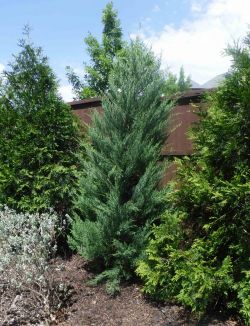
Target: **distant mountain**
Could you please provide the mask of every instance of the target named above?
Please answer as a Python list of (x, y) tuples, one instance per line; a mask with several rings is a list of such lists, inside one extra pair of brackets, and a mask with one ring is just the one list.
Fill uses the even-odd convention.
[(201, 88), (200, 84), (199, 84), (196, 82), (192, 80), (191, 81), (191, 86), (192, 84), (191, 88)]
[(204, 88), (213, 88), (218, 87), (221, 82), (225, 79), (226, 75), (226, 73), (222, 74), (216, 76), (202, 85), (201, 87)]
[(210, 80), (203, 84), (199, 84), (194, 81), (191, 81), (192, 85), (192, 88), (214, 88), (218, 87), (221, 82), (226, 78), (226, 73), (225, 73), (216, 76)]

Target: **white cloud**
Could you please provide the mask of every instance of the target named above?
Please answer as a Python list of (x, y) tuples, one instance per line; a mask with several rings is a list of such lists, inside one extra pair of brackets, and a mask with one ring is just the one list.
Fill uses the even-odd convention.
[(4, 69), (5, 68), (3, 64), (0, 63), (0, 74)]
[(159, 5), (156, 4), (153, 9), (153, 12), (159, 12), (160, 10), (160, 9)]
[[(155, 32), (151, 30), (151, 33), (140, 31), (140, 35), (146, 43), (151, 44), (153, 49), (156, 53), (161, 55), (164, 68), (169, 67), (173, 72), (177, 73), (181, 65), (183, 65), (186, 73), (191, 74), (193, 80), (199, 83), (203, 83), (212, 78), (216, 75), (227, 71), (230, 65), (230, 59), (221, 55), (228, 44), (242, 37), (246, 34), (250, 20), (249, 16), (250, 10), (250, 0), (214, 0), (203, 2), (200, 6), (197, 0), (193, 0), (190, 4), (190, 8), (194, 13), (194, 20), (184, 21), (180, 27), (176, 28), (171, 25), (166, 25), (161, 32)], [(135, 34), (130, 36), (134, 37)]]
[(69, 85), (63, 85), (59, 87), (59, 93), (62, 97), (65, 102), (69, 102), (73, 100), (73, 94), (72, 87)]
[(197, 2), (198, 1), (193, 1), (191, 5), (191, 11), (194, 12), (200, 12), (202, 11), (202, 7), (201, 3)]

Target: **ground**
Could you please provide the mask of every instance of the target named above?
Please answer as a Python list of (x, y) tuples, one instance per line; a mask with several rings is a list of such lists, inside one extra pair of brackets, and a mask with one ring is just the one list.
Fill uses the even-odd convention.
[(121, 293), (114, 298), (106, 294), (104, 285), (100, 285), (96, 287), (92, 287), (88, 285), (88, 281), (93, 275), (87, 268), (87, 266), (83, 259), (76, 254), (71, 257), (66, 259), (58, 258), (53, 261), (50, 276), (51, 280), (51, 284), (57, 284), (56, 290), (52, 292), (50, 313), (45, 314), (45, 310), (42, 301), (37, 300), (31, 293), (12, 293), (0, 285), (0, 326), (38, 325), (40, 326), (49, 325), (53, 326), (57, 325), (66, 326), (176, 326), (210, 326), (243, 326), (238, 317), (218, 315), (213, 314), (199, 321), (191, 313), (180, 306), (167, 304), (161, 305), (152, 302), (144, 297), (141, 291), (141, 285), (133, 284), (124, 285), (121, 289)]
[(69, 260), (63, 261), (59, 264), (64, 281), (73, 286), (75, 292), (72, 296), (73, 304), (64, 311), (63, 319), (58, 323), (63, 326), (73, 326), (77, 325), (86, 326), (152, 326), (184, 326), (188, 325), (192, 326), (196, 325), (237, 326), (241, 325), (238, 319), (228, 316), (209, 316), (199, 321), (186, 310), (182, 307), (175, 305), (158, 305), (151, 302), (144, 297), (141, 292), (141, 286), (136, 284), (132, 284), (122, 287), (120, 294), (115, 297), (111, 297), (106, 294), (104, 286), (93, 287), (87, 286), (87, 281), (92, 275), (85, 269), (85, 265), (82, 259), (78, 256), (74, 256)]

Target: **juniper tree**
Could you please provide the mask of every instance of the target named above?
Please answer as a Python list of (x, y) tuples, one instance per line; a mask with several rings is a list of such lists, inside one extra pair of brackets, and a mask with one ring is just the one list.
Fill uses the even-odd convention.
[(0, 108), (0, 203), (20, 211), (43, 211), (49, 208), (53, 208), (60, 213), (65, 213), (70, 209), (73, 192), (76, 182), (76, 167), (77, 161), (76, 156), (79, 146), (79, 127), (71, 112), (70, 108), (66, 105), (58, 94), (58, 83), (54, 74), (48, 63), (48, 59), (43, 54), (42, 49), (33, 45), (27, 38), (20, 42), (20, 53), (15, 56), (13, 62), (9, 64), (9, 69), (3, 72), (3, 83), (1, 87)]
[(82, 187), (77, 206), (78, 216), (73, 220), (71, 235), (69, 239), (70, 246), (75, 249), (88, 260), (103, 268), (103, 272), (97, 277), (97, 281), (107, 279), (107, 290), (112, 293), (116, 291), (121, 280), (129, 279), (133, 273), (136, 260), (141, 256), (146, 243), (150, 224), (158, 217), (162, 210), (164, 200), (162, 191), (158, 189), (158, 184), (162, 174), (162, 166), (159, 162), (161, 148), (166, 136), (166, 125), (167, 115), (170, 109), (170, 104), (161, 99), (164, 79), (160, 71), (160, 63), (144, 45), (137, 41), (125, 48), (123, 57), (118, 59), (109, 80), (109, 91), (103, 99), (104, 116), (95, 116), (94, 124), (89, 131), (92, 146), (87, 149), (87, 160), (84, 167), (86, 174), (81, 183)]

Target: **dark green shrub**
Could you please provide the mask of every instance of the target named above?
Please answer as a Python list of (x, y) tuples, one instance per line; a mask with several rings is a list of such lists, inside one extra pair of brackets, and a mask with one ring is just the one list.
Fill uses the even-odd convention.
[(3, 84), (1, 85), (0, 112), (0, 202), (20, 211), (26, 211), (30, 212), (43, 211), (52, 208), (62, 215), (71, 209), (73, 196), (76, 185), (76, 168), (78, 161), (76, 154), (78, 152), (80, 135), (78, 123), (73, 117), (70, 108), (66, 105), (58, 94), (58, 84), (55, 76), (48, 64), (48, 60), (43, 54), (41, 48), (36, 48), (28, 41), (23, 40), (19, 43), (21, 50), (10, 65), (8, 70), (3, 73)]
[(246, 322), (250, 325), (250, 285), (249, 281), (250, 265), (250, 113), (249, 105), (250, 101), (250, 49), (247, 43), (241, 47), (237, 46), (227, 49), (233, 60), (232, 68), (225, 81), (209, 99), (209, 109), (207, 113), (203, 113), (202, 121), (193, 133), (194, 140), (196, 147), (196, 153), (192, 158), (183, 160), (180, 164), (178, 180), (178, 185), (168, 199), (168, 208), (163, 216), (161, 225), (153, 228), (153, 236), (148, 248), (146, 258), (140, 262), (137, 272), (145, 282), (144, 291), (161, 300), (175, 300), (188, 306), (198, 313), (204, 313), (208, 308), (225, 307), (235, 309), (243, 315)]
[(128, 279), (133, 275), (136, 260), (142, 254), (147, 238), (150, 224), (162, 211), (165, 202), (162, 192), (156, 188), (161, 177), (162, 166), (158, 163), (161, 147), (165, 138), (167, 113), (170, 107), (165, 101), (161, 101), (161, 96), (164, 85), (164, 80), (160, 70), (160, 64), (149, 50), (138, 42), (133, 42), (124, 51), (124, 56), (117, 61), (109, 83), (108, 95), (103, 99), (104, 115), (95, 117), (94, 126), (88, 130), (93, 147), (87, 149), (88, 160), (83, 167), (87, 175), (81, 180), (82, 190), (76, 208), (78, 215), (72, 225), (72, 232), (69, 240), (70, 246), (78, 251), (82, 256), (96, 264), (103, 267), (104, 272), (96, 278), (97, 282), (104, 279), (109, 281), (107, 287), (108, 291), (112, 293), (116, 291), (121, 280)]

